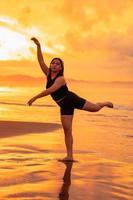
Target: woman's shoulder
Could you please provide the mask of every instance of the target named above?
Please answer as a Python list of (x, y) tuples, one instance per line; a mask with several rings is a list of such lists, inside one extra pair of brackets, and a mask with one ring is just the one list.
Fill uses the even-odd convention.
[(56, 81), (60, 81), (64, 83), (66, 83), (66, 81), (64, 75), (61, 75), (57, 77), (56, 80)]
[(59, 79), (57, 80), (61, 79), (59, 80), (65, 80), (65, 79), (63, 75), (59, 75), (61, 76), (57, 76), (56, 79), (56, 80)]

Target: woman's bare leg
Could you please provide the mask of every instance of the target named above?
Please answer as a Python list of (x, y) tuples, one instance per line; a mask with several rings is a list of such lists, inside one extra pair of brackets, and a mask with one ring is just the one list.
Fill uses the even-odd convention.
[(73, 142), (72, 129), (72, 125), (73, 115), (61, 115), (61, 120), (65, 136), (65, 143), (67, 152), (67, 156), (63, 159), (61, 160), (73, 160)]
[(83, 110), (89, 111), (92, 112), (96, 112), (100, 110), (101, 109), (106, 106), (106, 107), (113, 108), (113, 104), (110, 102), (103, 102), (93, 103), (89, 101), (86, 101), (82, 109)]

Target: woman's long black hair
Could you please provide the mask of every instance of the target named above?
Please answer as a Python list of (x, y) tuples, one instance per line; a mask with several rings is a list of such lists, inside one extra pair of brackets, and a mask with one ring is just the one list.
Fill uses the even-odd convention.
[[(50, 63), (50, 64), (56, 59), (60, 61), (61, 65), (62, 68), (58, 74), (59, 75), (64, 75), (64, 63), (62, 59), (57, 57), (58, 58), (53, 58)], [(49, 66), (50, 73), (48, 74), (51, 74), (51, 68)]]

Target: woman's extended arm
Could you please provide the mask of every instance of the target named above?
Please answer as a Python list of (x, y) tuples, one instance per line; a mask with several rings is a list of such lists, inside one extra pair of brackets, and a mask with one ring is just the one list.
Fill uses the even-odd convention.
[(30, 106), (30, 104), (31, 106), (33, 102), (39, 98), (49, 95), (57, 90), (63, 85), (65, 84), (65, 81), (63, 77), (58, 77), (52, 86), (43, 91), (29, 100), (27, 104)]
[(46, 76), (48, 75), (49, 69), (45, 63), (43, 57), (41, 49), (41, 46), (39, 42), (36, 38), (35, 39), (34, 37), (30, 39), (34, 41), (34, 42), (37, 46), (37, 55), (38, 61), (42, 70)]

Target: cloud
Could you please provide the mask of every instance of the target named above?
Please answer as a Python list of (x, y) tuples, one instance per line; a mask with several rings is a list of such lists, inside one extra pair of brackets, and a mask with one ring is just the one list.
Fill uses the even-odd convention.
[[(73, 73), (76, 68), (77, 72), (77, 76), (79, 76), (81, 65), (85, 66), (85, 70), (92, 70), (94, 75), (96, 70), (102, 73), (104, 70), (109, 72), (114, 73), (117, 68), (123, 70), (123, 75), (127, 69), (127, 72), (131, 71), (133, 50), (132, 39), (133, 31), (132, 27), (133, 23), (132, 21), (133, 15), (133, 1), (129, 0), (92, 0), (83, 0), (85, 1), (69, 0), (44, 0), (26, 0), (20, 1), (14, 0), (10, 0), (7, 5), (4, 0), (0, 0), (0, 12), (2, 16), (9, 16), (10, 19), (8, 19), (1, 21), (0, 25), (9, 28), (13, 31), (19, 32), (27, 38), (27, 42), (28, 48), (31, 54), (36, 59), (36, 48), (28, 42), (30, 36), (35, 36), (39, 38), (45, 56), (45, 51), (49, 53), (49, 57), (55, 55), (63, 57), (68, 67), (67, 75)], [(13, 20), (17, 20), (17, 25), (8, 23), (11, 18), (14, 24)], [(69, 68), (73, 69), (71, 73)], [(87, 79), (87, 75), (84, 72), (84, 74)], [(50, 51), (52, 52), (50, 56)], [(46, 59), (48, 58), (46, 54)]]
[(70, 44), (74, 39), (74, 43), (76, 46), (76, 50), (77, 48), (76, 41), (80, 40), (82, 46), (82, 41), (90, 40), (101, 39), (102, 37), (106, 37), (109, 34), (115, 34), (119, 33), (120, 34), (127, 31), (130, 26), (132, 25), (132, 21), (133, 13), (132, 15), (133, 6), (133, 2), (127, 0), (126, 3), (124, 0), (118, 1), (117, 2), (113, 0), (111, 1), (108, 0), (104, 1), (95, 1), (85, 0), (84, 3), (82, 1), (78, 1), (74, 0), (75, 1), (66, 0), (64, 4), (60, 9), (61, 14), (67, 26), (66, 31), (66, 38), (68, 38), (68, 42), (72, 35), (72, 39), (70, 39)]

